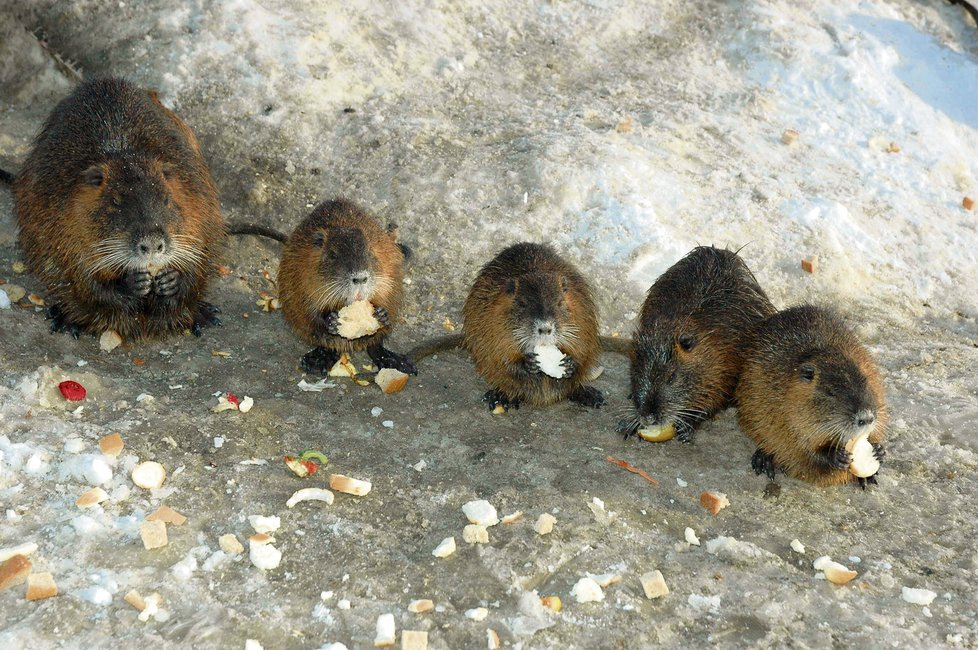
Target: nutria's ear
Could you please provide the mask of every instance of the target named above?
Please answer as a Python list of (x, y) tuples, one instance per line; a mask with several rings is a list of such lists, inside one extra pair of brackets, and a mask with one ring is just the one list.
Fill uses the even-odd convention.
[(694, 336), (685, 332), (678, 337), (678, 342), (680, 346), (684, 352), (689, 352), (695, 347), (697, 342)]
[(800, 366), (798, 371), (799, 377), (802, 381), (809, 382), (813, 381), (816, 373), (816, 369), (814, 365), (810, 364), (804, 364)]
[(569, 279), (565, 276), (560, 276), (559, 281), (560, 288), (563, 293), (567, 293), (570, 289), (570, 283)]
[(507, 280), (505, 287), (505, 293), (512, 295), (516, 293), (518, 286), (518, 279), (512, 278)]
[(320, 231), (316, 231), (312, 236), (312, 243), (315, 247), (322, 248), (325, 243), (325, 234)]
[(93, 165), (86, 169), (82, 174), (82, 180), (87, 184), (93, 187), (101, 187), (104, 182), (104, 172), (101, 165)]

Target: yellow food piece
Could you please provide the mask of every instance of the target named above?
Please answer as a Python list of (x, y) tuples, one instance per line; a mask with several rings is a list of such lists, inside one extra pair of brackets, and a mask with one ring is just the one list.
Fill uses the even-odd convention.
[(667, 441), (675, 437), (676, 433), (674, 425), (670, 424), (663, 426), (657, 426), (640, 428), (637, 433), (640, 438), (646, 441), (653, 442), (662, 442)]

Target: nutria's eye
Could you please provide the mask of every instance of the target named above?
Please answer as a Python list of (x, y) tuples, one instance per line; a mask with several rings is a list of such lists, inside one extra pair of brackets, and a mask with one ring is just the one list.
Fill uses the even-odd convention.
[(692, 335), (688, 334), (683, 334), (678, 337), (678, 342), (681, 347), (685, 352), (689, 352), (694, 348), (696, 344), (696, 340)]
[(506, 293), (512, 295), (516, 293), (517, 287), (517, 281), (514, 279), (509, 279), (505, 285), (505, 289)]
[(672, 371), (672, 372), (667, 380), (667, 385), (671, 385), (676, 381), (677, 377), (677, 371)]
[(323, 233), (317, 231), (312, 237), (312, 242), (314, 246), (320, 248), (324, 245), (325, 241), (325, 237)]
[(113, 195), (110, 200), (113, 206), (118, 207), (122, 206), (122, 200), (120, 196), (118, 195)]
[(102, 169), (96, 165), (85, 170), (82, 175), (84, 182), (89, 185), (95, 187), (100, 187), (104, 181), (104, 177)]
[(808, 365), (804, 365), (799, 368), (799, 376), (802, 381), (809, 382), (813, 381), (816, 371), (814, 366)]

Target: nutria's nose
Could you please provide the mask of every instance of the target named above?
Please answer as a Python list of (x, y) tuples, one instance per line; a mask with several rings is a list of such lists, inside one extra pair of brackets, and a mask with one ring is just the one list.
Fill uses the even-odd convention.
[(539, 324), (537, 328), (537, 333), (541, 335), (549, 335), (553, 334), (553, 325), (549, 323), (545, 323), (543, 324)]
[(356, 285), (368, 283), (367, 282), (369, 279), (369, 274), (365, 272), (358, 273), (352, 274), (350, 278), (352, 283)]
[(155, 236), (149, 236), (143, 238), (138, 242), (137, 247), (138, 252), (142, 255), (161, 254), (165, 252), (166, 248), (166, 243), (163, 237)]
[(862, 427), (870, 425), (875, 422), (875, 415), (870, 409), (863, 409), (856, 414), (855, 419), (858, 427)]

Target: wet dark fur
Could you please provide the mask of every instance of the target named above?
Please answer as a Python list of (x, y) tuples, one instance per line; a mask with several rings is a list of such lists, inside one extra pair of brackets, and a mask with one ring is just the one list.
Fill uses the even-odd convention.
[[(102, 79), (81, 84), (55, 108), (42, 129), (14, 185), (16, 214), (20, 230), (20, 243), (30, 267), (47, 285), (53, 329), (97, 334), (114, 329), (126, 340), (155, 339), (190, 328), (197, 332), (202, 326), (215, 323), (216, 309), (202, 301), (210, 278), (215, 275), (226, 234), (216, 191), (194, 135), (174, 113), (161, 105), (154, 94), (119, 79)], [(142, 235), (153, 235), (180, 253), (154, 277), (144, 270), (125, 269), (107, 262), (106, 244), (113, 241), (126, 250)]]
[(689, 441), (700, 424), (730, 406), (742, 362), (743, 337), (750, 327), (775, 311), (773, 306), (742, 259), (735, 252), (711, 247), (697, 247), (659, 277), (649, 290), (641, 311), (639, 327), (634, 339), (631, 370), (631, 397), (636, 411), (634, 416), (623, 421), (618, 428), (629, 436), (644, 424), (661, 426), (672, 423), (680, 440)]
[(785, 310), (759, 323), (752, 333), (736, 395), (740, 426), (759, 446), (753, 462), (754, 470), (772, 475), (779, 469), (792, 477), (822, 485), (854, 481), (847, 467), (851, 460), (845, 446), (867, 414), (872, 418), (868, 425), (876, 425), (868, 438), (880, 460), (883, 456), (882, 441), (885, 434), (887, 416), (882, 379), (870, 354), (843, 320), (825, 308), (807, 305)]
[[(375, 218), (354, 203), (340, 199), (321, 203), (297, 227), (285, 243), (278, 279), (283, 315), (297, 336), (317, 347), (303, 357), (303, 368), (308, 372), (326, 374), (343, 353), (365, 350), (378, 367), (390, 367), (416, 374), (415, 366), (409, 358), (386, 349), (383, 344), (399, 317), (403, 302), (403, 282), (404, 250), (394, 239), (395, 226), (384, 229)], [(382, 326), (376, 333), (351, 340), (330, 332), (337, 322), (337, 312), (348, 304), (344, 296), (327, 291), (335, 283), (343, 283), (348, 275), (360, 271), (369, 274), (376, 286), (368, 299), (376, 309), (382, 310)]]
[[(464, 305), (463, 344), (472, 356), (477, 370), (493, 388), (485, 397), (491, 407), (498, 405), (518, 407), (521, 402), (544, 405), (567, 398), (589, 406), (600, 406), (605, 399), (595, 388), (582, 385), (595, 363), (599, 352), (596, 310), (588, 284), (580, 273), (547, 245), (522, 243), (507, 247), (481, 269)], [(535, 355), (518, 341), (518, 332), (536, 319), (548, 319), (556, 323), (557, 331), (567, 334), (558, 348), (573, 361), (573, 370), (565, 378), (555, 379), (534, 368)]]

